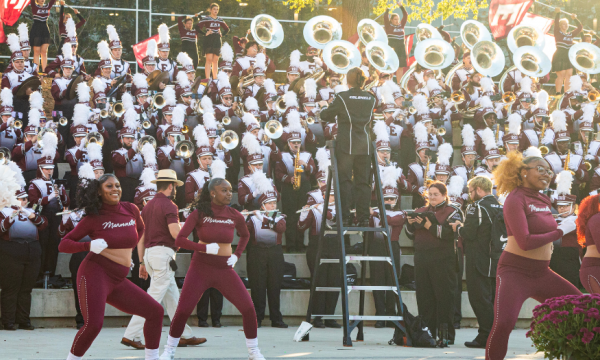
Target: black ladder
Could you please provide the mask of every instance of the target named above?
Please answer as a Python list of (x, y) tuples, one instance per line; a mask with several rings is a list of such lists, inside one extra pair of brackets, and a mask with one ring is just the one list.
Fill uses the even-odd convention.
[[(380, 227), (347, 227), (343, 226), (340, 188), (335, 150), (335, 141), (327, 141), (327, 146), (330, 151), (331, 162), (327, 182), (327, 189), (324, 198), (324, 205), (314, 275), (311, 282), (310, 298), (305, 322), (311, 322), (311, 318), (318, 317), (324, 319), (343, 319), (343, 346), (352, 347), (351, 333), (358, 326), (358, 331), (356, 341), (364, 341), (363, 321), (367, 320), (384, 321), (390, 321), (405, 335), (406, 330), (402, 322), (404, 310), (396, 270), (396, 266), (392, 252), (392, 248), (385, 210), (375, 143), (372, 144), (371, 161), (375, 182), (375, 191), (377, 195), (377, 204), (381, 215)], [(357, 234), (364, 232), (381, 232), (387, 241), (387, 256), (368, 256), (368, 243), (367, 239), (372, 237), (365, 237), (363, 249), (363, 255), (346, 255), (344, 235)], [(384, 290), (393, 291), (397, 294), (396, 301), (396, 306), (400, 313), (398, 316), (376, 316), (364, 315), (365, 290)], [(315, 291), (341, 291), (342, 299), (342, 315), (312, 314)], [(394, 286), (367, 286), (363, 285), (366, 275), (366, 262), (370, 261), (382, 261), (388, 263), (392, 266), (386, 267), (392, 274), (394, 281)], [(316, 287), (316, 281), (319, 271), (319, 265), (326, 263), (340, 263), (342, 287)], [(331, 235), (336, 233), (341, 248), (340, 259), (321, 259), (324, 239), (325, 235)], [(362, 262), (361, 271), (360, 285), (348, 285), (346, 265), (350, 262)], [(336, 228), (332, 229), (327, 227), (328, 200), (330, 196), (332, 181), (334, 185), (335, 204), (337, 217)], [(360, 291), (359, 314), (350, 316), (348, 306), (348, 295), (353, 290)], [(302, 340), (309, 341), (309, 333)], [(410, 347), (410, 339), (406, 336), (407, 343)]]

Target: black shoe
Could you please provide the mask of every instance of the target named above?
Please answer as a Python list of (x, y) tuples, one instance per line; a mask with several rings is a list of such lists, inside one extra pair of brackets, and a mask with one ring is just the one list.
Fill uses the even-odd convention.
[(385, 321), (376, 321), (375, 325), (373, 326), (376, 328), (384, 328), (385, 326)]
[(5, 324), (4, 326), (4, 330), (11, 331), (16, 331), (18, 329), (17, 325), (13, 324)]
[(272, 322), (271, 326), (277, 328), (288, 328), (288, 325), (286, 324), (282, 321), (278, 321), (276, 322)]
[(31, 325), (31, 323), (27, 322), (29, 323), (25, 323), (19, 324), (19, 329), (26, 330), (30, 330), (30, 331), (35, 329), (35, 327)]
[(313, 321), (313, 326), (314, 328), (318, 328), (322, 329), (326, 328), (326, 327), (321, 318), (315, 318)]
[(209, 326), (209, 325), (206, 321), (200, 320), (198, 320), (198, 327), (208, 328)]
[(334, 320), (325, 320), (325, 327), (332, 328), (341, 328), (342, 326)]
[(360, 220), (358, 224), (358, 227), (369, 227), (369, 219), (362, 219), (364, 220)]
[(394, 329), (396, 328), (395, 324), (391, 321), (387, 321), (386, 323), (386, 327), (389, 328), (394, 328)]
[(82, 328), (84, 325), (84, 323), (77, 323), (76, 327), (78, 330)]
[(257, 320), (257, 328), (261, 328), (262, 324), (262, 320)]
[(223, 327), (221, 326), (223, 325), (219, 322), (221, 321), (215, 321), (214, 323), (213, 321), (212, 327), (219, 328)]
[(486, 342), (488, 341), (483, 341), (477, 338), (473, 339), (475, 340), (469, 342), (469, 341), (464, 343), (465, 346), (469, 348), (486, 348)]
[(353, 222), (354, 218), (355, 217), (351, 216), (344, 219), (343, 220), (343, 226), (345, 227), (349, 227), (353, 226)]
[(455, 323), (454, 323), (453, 327), (455, 328), (453, 329), (460, 329), (460, 321)]
[(448, 345), (454, 345), (454, 340), (448, 340)]

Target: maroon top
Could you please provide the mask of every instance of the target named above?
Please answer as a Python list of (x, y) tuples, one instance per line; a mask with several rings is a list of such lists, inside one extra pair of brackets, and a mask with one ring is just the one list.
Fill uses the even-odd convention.
[(586, 247), (588, 246), (595, 245), (600, 248), (600, 212), (591, 217), (588, 221), (585, 236), (585, 243)]
[(213, 212), (213, 217), (209, 217), (199, 213), (197, 209), (193, 211), (187, 219), (175, 242), (175, 246), (196, 251), (206, 252), (206, 245), (193, 242), (187, 239), (191, 232), (195, 229), (200, 240), (205, 243), (211, 243), (232, 244), (234, 235), (234, 229), (237, 230), (240, 240), (234, 253), (239, 259), (249, 240), (249, 232), (244, 219), (240, 212), (229, 206), (219, 206), (211, 203), (211, 207)]
[(32, 9), (32, 16), (35, 22), (36, 21), (46, 22), (50, 14), (51, 9), (56, 1), (57, 0), (51, 0), (47, 3), (43, 5), (37, 5), (36, 1), (32, 0), (30, 4)]
[(454, 233), (450, 224), (456, 221), (462, 221), (462, 217), (460, 211), (453, 207), (448, 205), (446, 201), (436, 206), (429, 205), (415, 210), (416, 213), (433, 212), (437, 221), (437, 225), (433, 224), (428, 230), (423, 226), (407, 223), (406, 230), (407, 235), (410, 239), (414, 239), (414, 245), (415, 251), (438, 249), (443, 250), (448, 250), (453, 249), (454, 243), (453, 241)]
[(140, 215), (140, 212), (134, 204), (127, 202), (121, 202), (116, 205), (110, 205), (103, 203), (99, 211), (98, 215), (86, 215), (77, 225), (73, 230), (66, 234), (59, 244), (59, 251), (65, 253), (75, 253), (85, 251), (90, 251), (90, 242), (85, 242), (81, 243), (80, 240), (87, 236), (93, 239), (104, 239), (108, 245), (108, 249), (133, 249), (137, 244), (139, 240), (144, 233), (144, 223)]
[(193, 29), (189, 30), (185, 28), (184, 21), (186, 20), (186, 16), (180, 16), (178, 19), (178, 28), (180, 35), (182, 41), (187, 41), (191, 42), (195, 44), (196, 43), (197, 35), (197, 30)]
[[(22, 222), (30, 222), (34, 224), (37, 228), (38, 232), (38, 240), (39, 238), (39, 231), (43, 230), (47, 227), (48, 223), (45, 217), (40, 215), (36, 213), (34, 219), (30, 220), (25, 214), (21, 213), (17, 216), (11, 221), (10, 216), (5, 216), (4, 213), (0, 212), (0, 241), (10, 241), (10, 229), (13, 224), (17, 221)], [(19, 208), (15, 206), (10, 207), (15, 211)]]
[[(64, 7), (62, 4), (60, 8), (59, 33), (61, 38), (64, 39), (67, 37), (66, 24), (63, 20), (64, 14)], [(80, 22), (76, 23), (76, 30), (80, 28), (84, 25), (86, 21), (81, 14), (76, 14)]]
[(220, 32), (220, 37), (224, 36), (228, 33), (230, 29), (229, 27), (222, 18), (218, 17), (215, 19), (210, 16), (200, 16), (200, 21), (196, 24), (197, 31), (203, 35), (205, 35), (209, 29), (215, 32)]
[(577, 27), (573, 32), (563, 33), (560, 29), (559, 23), (560, 19), (560, 13), (557, 13), (555, 17), (554, 28), (554, 35), (557, 49), (560, 48), (568, 50), (573, 44), (573, 38), (579, 34), (583, 29), (581, 22), (577, 18), (573, 19)]
[(405, 32), (404, 28), (407, 22), (408, 14), (404, 7), (405, 6), (400, 6), (403, 15), (399, 25), (393, 25), (390, 18), (389, 9), (387, 9), (384, 15), (384, 28), (389, 39), (404, 40), (405, 36)]
[(145, 205), (142, 211), (142, 218), (147, 230), (144, 240), (145, 247), (148, 248), (156, 246), (165, 246), (176, 250), (175, 240), (171, 235), (169, 228), (169, 224), (175, 224), (179, 222), (178, 212), (178, 208), (173, 201), (160, 192), (157, 192), (154, 198)]
[(535, 249), (561, 238), (563, 234), (562, 230), (557, 230), (557, 223), (551, 212), (551, 201), (549, 197), (536, 190), (523, 187), (518, 187), (510, 193), (506, 199), (503, 212), (508, 236), (514, 236), (520, 248), (527, 251)]

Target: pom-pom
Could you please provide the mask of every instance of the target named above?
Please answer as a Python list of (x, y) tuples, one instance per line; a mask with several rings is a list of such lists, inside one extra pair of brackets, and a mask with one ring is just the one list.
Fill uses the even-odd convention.
[(569, 92), (580, 92), (582, 89), (583, 84), (583, 80), (581, 79), (580, 75), (576, 74), (577, 75), (572, 75), (569, 80)]
[(87, 83), (88, 82), (81, 82), (77, 85), (76, 90), (77, 95), (79, 103), (88, 103), (90, 100), (90, 88)]
[(458, 175), (455, 175), (450, 178), (448, 185), (448, 195), (451, 196), (455, 197), (459, 197), (462, 195), (464, 187), (464, 181), (463, 177)]
[(102, 162), (103, 158), (102, 151), (102, 147), (99, 145), (95, 143), (89, 143), (86, 148), (87, 152), (87, 156), (90, 162), (91, 161), (97, 160)]
[(522, 120), (521, 116), (517, 113), (513, 113), (507, 118), (509, 129), (509, 133), (515, 135), (519, 135), (521, 132)]
[(20, 42), (29, 41), (29, 32), (28, 27), (26, 23), (20, 23), (18, 27), (18, 31)]
[(143, 186), (148, 189), (156, 190), (156, 184), (151, 182), (155, 180), (156, 180), (155, 172), (153, 168), (147, 167), (142, 172), (140, 176), (140, 181), (142, 181)]
[(2, 106), (13, 106), (13, 94), (10, 88), (3, 88), (0, 93), (0, 100), (2, 104)]
[(383, 98), (383, 103), (388, 104), (393, 104), (394, 102), (394, 90), (392, 86), (393, 82), (388, 80), (381, 86), (379, 90), (381, 95), (382, 100)]
[(165, 101), (165, 105), (175, 106), (176, 104), (176, 95), (175, 91), (172, 87), (168, 87), (164, 89), (163, 93), (163, 97)]
[(398, 172), (395, 166), (392, 165), (390, 166), (383, 167), (381, 175), (381, 179), (382, 187), (392, 187), (396, 188), (397, 186), (398, 176)]
[(181, 88), (185, 88), (191, 86), (191, 85), (186, 72), (182, 71), (179, 71), (176, 77), (178, 84)]
[(177, 56), (177, 60), (182, 67), (189, 66), (193, 66), (193, 62), (189, 55), (188, 54), (184, 52), (180, 52)]
[(306, 79), (304, 85), (305, 92), (305, 96), (311, 98), (316, 98), (317, 96), (317, 84), (315, 80), (313, 79)]
[(453, 153), (453, 148), (451, 144), (449, 143), (442, 143), (438, 148), (437, 160), (437, 164), (450, 166), (450, 158), (452, 157)]
[[(259, 110), (259, 106), (257, 100), (253, 97), (247, 97), (244, 103), (245, 108), (248, 110)], [(243, 121), (246, 122), (246, 120)]]
[(209, 146), (209, 140), (206, 129), (202, 126), (196, 126), (194, 129), (193, 134), (194, 138), (196, 141), (196, 146), (199, 148), (203, 146)]
[(10, 207), (14, 205), (19, 206), (21, 205), (20, 201), (16, 198), (16, 193), (21, 187), (18, 183), (15, 177), (16, 173), (7, 165), (0, 165), (0, 208)]
[(413, 97), (412, 103), (417, 111), (419, 115), (424, 115), (429, 114), (429, 109), (427, 105), (427, 98), (422, 94), (418, 94)]
[(287, 114), (288, 126), (283, 130), (288, 133), (295, 132), (301, 132), (303, 128), (300, 121), (300, 116), (298, 112), (294, 110), (292, 110)]
[(258, 193), (263, 194), (270, 191), (273, 191), (273, 186), (270, 179), (268, 178), (267, 177), (265, 173), (261, 171), (256, 171), (251, 175), (251, 179), (255, 186), (255, 189)]
[(204, 112), (204, 118), (206, 117), (208, 113), (214, 113), (214, 109), (212, 100), (207, 96), (203, 96), (200, 104)]
[(159, 37), (159, 43), (169, 43), (170, 39), (169, 29), (167, 25), (163, 23), (164, 24), (159, 25), (158, 29)]
[(571, 193), (572, 183), (574, 179), (572, 173), (568, 170), (563, 170), (557, 175), (556, 182), (556, 191), (558, 195), (568, 195)]
[(155, 165), (157, 164), (156, 155), (156, 150), (155, 152), (154, 146), (149, 143), (147, 143), (142, 146), (141, 153), (142, 156), (146, 165)]
[(467, 146), (471, 147), (475, 146), (475, 133), (473, 127), (469, 124), (465, 124), (462, 129), (461, 134), (463, 142), (463, 146)]
[(109, 41), (119, 41), (120, 39), (115, 27), (112, 25), (107, 25), (107, 32), (109, 37)]
[(221, 60), (229, 62), (233, 62), (234, 56), (234, 52), (231, 46), (226, 42), (222, 44), (221, 51)]
[(533, 94), (531, 87), (532, 83), (532, 79), (529, 77), (527, 76), (523, 76), (519, 83), (521, 91), (526, 93)]
[(523, 152), (523, 156), (526, 158), (527, 157), (537, 157), (541, 158), (543, 157), (541, 151), (538, 147), (531, 146)]
[(587, 103), (583, 108), (583, 112), (582, 119), (583, 121), (592, 122), (593, 124), (593, 119), (596, 111), (596, 107), (594, 103)]
[(111, 57), (110, 50), (109, 46), (107, 42), (103, 40), (98, 43), (97, 47), (97, 51), (100, 59), (103, 60), (110, 60)]
[(84, 180), (93, 180), (95, 179), (95, 175), (94, 170), (90, 163), (85, 163), (83, 164), (82, 164), (78, 171), (78, 175), (79, 179)]
[(183, 128), (185, 118), (186, 114), (184, 109), (182, 107), (178, 106), (174, 108), (172, 115), (172, 125), (176, 127)]
[(272, 95), (277, 94), (276, 86), (274, 80), (270, 79), (266, 79), (264, 83), (264, 86), (266, 94), (268, 94)]
[(248, 154), (255, 154), (262, 153), (262, 149), (258, 140), (255, 135), (251, 134), (253, 133), (246, 132), (243, 137), (242, 140), (242, 147), (246, 148), (248, 152)]
[(205, 112), (203, 116), (204, 125), (207, 131), (210, 129), (217, 129), (217, 123), (215, 117), (214, 112), (205, 113), (207, 112)]
[(388, 128), (385, 122), (381, 120), (379, 120), (374, 123), (373, 131), (376, 137), (376, 141), (385, 141), (389, 142), (390, 140), (388, 130)]
[(87, 125), (89, 117), (90, 117), (90, 110), (88, 106), (84, 104), (76, 104), (74, 107), (72, 120), (73, 118), (73, 126), (79, 126), (83, 125), (83, 126)]
[(497, 145), (494, 133), (493, 132), (490, 128), (487, 128), (482, 131), (481, 135), (482, 141), (487, 151), (497, 148)]
[(76, 37), (76, 26), (74, 21), (72, 18), (68, 18), (65, 26), (68, 38)]
[(212, 179), (217, 178), (223, 178), (223, 180), (226, 176), (226, 172), (227, 166), (222, 160), (218, 159), (217, 159), (213, 161), (211, 165)]
[(134, 86), (139, 89), (142, 88), (146, 88), (148, 87), (147, 78), (143, 73), (138, 73), (134, 75), (133, 76), (132, 81)]
[(20, 43), (19, 38), (16, 34), (12, 33), (7, 35), (6, 40), (7, 43), (9, 47), (9, 50), (13, 53), (19, 51), (20, 51)]
[(567, 121), (565, 113), (559, 110), (554, 110), (551, 115), (553, 128), (554, 132), (562, 132), (567, 131)]
[(483, 92), (493, 92), (494, 90), (494, 83), (492, 79), (490, 77), (486, 76), (481, 78), (480, 83), (481, 87)]
[(414, 134), (416, 143), (421, 143), (428, 142), (428, 132), (426, 127), (423, 122), (419, 122), (415, 124), (414, 129)]
[(231, 88), (229, 77), (226, 72), (220, 71), (217, 76), (217, 82), (218, 80), (217, 86), (219, 91), (224, 88)]
[(290, 56), (290, 66), (299, 67), (300, 65), (301, 52), (298, 50), (293, 50)]
[(56, 134), (51, 132), (46, 132), (43, 136), (42, 140), (43, 146), (42, 150), (41, 151), (41, 156), (44, 157), (49, 157), (53, 159), (55, 156), (58, 143), (58, 139)]
[(16, 163), (12, 161), (8, 161), (7, 166), (15, 173), (14, 177), (20, 187), (25, 187), (26, 183), (21, 169)]
[(479, 106), (480, 105), (482, 109), (485, 108), (493, 108), (493, 104), (491, 100), (488, 96), (484, 96), (480, 98)]
[(548, 110), (548, 101), (549, 97), (548, 93), (544, 90), (542, 90), (537, 93), (537, 108), (541, 109)]
[(44, 100), (42, 95), (39, 91), (35, 91), (30, 94), (29, 98), (30, 106), (31, 109), (35, 109), (42, 110), (43, 108), (43, 104)]
[(298, 107), (298, 104), (297, 95), (295, 92), (291, 91), (287, 91), (284, 95), (284, 100), (286, 108), (286, 109), (292, 107)]
[(157, 49), (157, 44), (155, 39), (152, 39), (147, 42), (146, 56), (151, 56), (156, 57), (158, 56)]

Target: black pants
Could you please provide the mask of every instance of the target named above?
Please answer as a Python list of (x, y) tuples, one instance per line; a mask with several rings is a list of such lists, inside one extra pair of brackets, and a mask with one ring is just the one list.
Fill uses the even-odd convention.
[(139, 180), (126, 176), (124, 177), (119, 177), (118, 179), (121, 185), (122, 190), (122, 194), (121, 201), (132, 202), (133, 204), (135, 196), (135, 190), (139, 184)]
[(71, 280), (72, 278), (74, 296), (77, 315), (75, 316), (76, 324), (80, 325), (84, 325), (84, 318), (82, 314), (78, 299), (78, 290), (76, 285), (77, 281), (77, 276), (78, 270), (82, 262), (85, 258), (89, 252), (85, 251), (84, 252), (74, 253), (71, 256), (69, 263), (69, 267), (71, 274)]
[(340, 193), (342, 201), (342, 215), (344, 220), (350, 216), (351, 200), (352, 198), (356, 205), (356, 216), (359, 221), (364, 220), (369, 218), (369, 207), (371, 195), (371, 181), (370, 177), (371, 169), (371, 162), (370, 155), (352, 155), (339, 152), (337, 159), (340, 187)]
[[(311, 281), (315, 281), (314, 274), (317, 265), (319, 267), (318, 278), (316, 281), (316, 286), (321, 287), (341, 287), (341, 269), (339, 264), (323, 264), (319, 265), (317, 262), (317, 256), (319, 235), (311, 235), (306, 253), (307, 264), (311, 274)], [(316, 291), (314, 295), (312, 314), (330, 315), (334, 314), (340, 292), (320, 292)], [(332, 235), (324, 237), (324, 242), (321, 254), (321, 258), (328, 259), (340, 259), (340, 247), (336, 236)]]
[(553, 251), (550, 263), (550, 268), (558, 274), (570, 282), (575, 286), (579, 288), (581, 287), (579, 276), (580, 268), (581, 266), (579, 256), (579, 249), (575, 247), (564, 247), (555, 247)]
[(455, 295), (454, 320), (454, 324), (460, 324), (462, 317), (462, 309), (461, 305), (462, 295), (462, 277), (464, 270), (464, 258), (462, 248), (458, 247), (456, 248), (459, 253), (459, 261), (458, 266), (459, 264), (459, 269), (457, 273), (457, 280), (456, 284), (457, 284)]
[[(373, 295), (375, 306), (377, 316), (393, 316), (398, 314), (396, 307), (396, 299), (399, 297), (392, 291), (373, 291)], [(369, 262), (371, 284), (375, 286), (396, 286), (390, 270), (391, 266), (389, 263), (380, 261)], [(383, 239), (371, 239), (369, 244), (368, 253), (371, 256), (387, 256), (387, 241)], [(398, 241), (392, 241), (392, 251), (394, 259), (396, 272), (396, 276), (400, 278), (400, 261), (401, 249)]]
[(249, 246), (247, 253), (247, 269), (248, 279), (251, 290), (251, 296), (255, 309), (258, 322), (265, 318), (266, 299), (268, 296), (269, 311), (270, 313), (269, 317), (272, 322), (280, 322), (283, 320), (280, 308), (280, 295), (283, 278), (284, 262), (283, 250), (281, 245), (276, 245), (268, 248), (255, 246)]
[(40, 267), (41, 261), (41, 249), (39, 241), (34, 241), (27, 243), (20, 243), (13, 241), (0, 241), (0, 286), (2, 290), (0, 294), (0, 309), (2, 317), (2, 322), (4, 326), (15, 324), (26, 324), (30, 322), (31, 294), (32, 289), (36, 282)]
[(193, 61), (194, 69), (197, 70), (199, 60), (197, 46), (195, 42), (187, 41), (181, 41), (181, 51), (187, 53)]
[(477, 339), (485, 344), (492, 328), (494, 317), (494, 307), (496, 284), (496, 280), (495, 276), (491, 277), (481, 273), (475, 266), (477, 253), (471, 254), (467, 251), (465, 264), (466, 270), (466, 278), (467, 290), (470, 304), (476, 316), (479, 326)]
[(457, 275), (455, 255), (452, 250), (446, 251), (439, 249), (434, 250), (416, 251), (414, 257), (414, 264), (416, 287), (416, 296), (419, 314), (423, 319), (431, 331), (433, 338), (437, 337), (437, 331), (440, 327), (440, 325), (446, 323), (448, 327), (448, 340), (454, 340), (455, 336), (455, 330), (453, 326), (453, 320), (456, 284)]
[(197, 316), (199, 321), (207, 321), (208, 317), (209, 302), (210, 302), (211, 318), (212, 323), (219, 322), (222, 314), (223, 302), (223, 296), (218, 290), (213, 288), (208, 288), (204, 293), (197, 305)]
[[(21, 119), (23, 124), (22, 127), (23, 131), (28, 125), (28, 113), (30, 109), (30, 105), (28, 99), (20, 99), (16, 97), (14, 97), (13, 102), (14, 107), (14, 111), (17, 113), (15, 117), (15, 120), (20, 118)], [(18, 113), (22, 113), (21, 117)]]
[(232, 166), (228, 167), (226, 171), (226, 180), (230, 182), (234, 192), (237, 192), (238, 180), (240, 177), (239, 172), (240, 174), (240, 152), (239, 146), (234, 149), (230, 150), (230, 152), (232, 159)]
[(58, 233), (58, 229), (59, 225), (62, 220), (61, 216), (56, 216), (57, 209), (53, 210), (49, 208), (44, 208), (42, 214), (48, 221), (48, 226), (43, 230), (39, 231), (39, 242), (41, 246), (41, 260), (40, 277), (43, 277), (45, 272), (49, 272), (50, 276), (54, 276), (57, 264), (58, 250), (58, 246), (60, 241), (60, 237)]
[(302, 252), (304, 249), (304, 233), (299, 231), (295, 226), (298, 222), (300, 214), (295, 213), (306, 204), (306, 195), (310, 188), (310, 184), (308, 179), (305, 175), (301, 175), (301, 185), (298, 190), (294, 190), (292, 184), (283, 183), (282, 186), (281, 196), (282, 202), (282, 211), (286, 216), (286, 223), (291, 225), (286, 227), (285, 235), (286, 243), (286, 248), (288, 252)]

